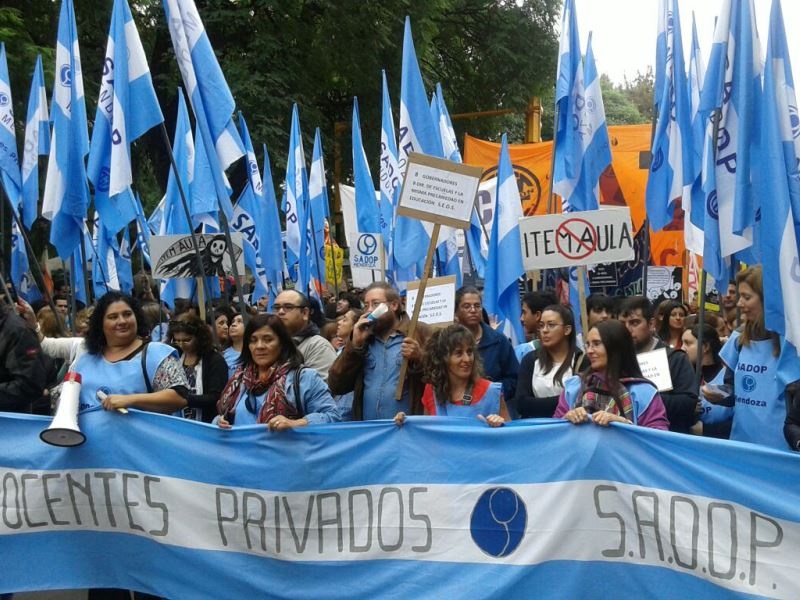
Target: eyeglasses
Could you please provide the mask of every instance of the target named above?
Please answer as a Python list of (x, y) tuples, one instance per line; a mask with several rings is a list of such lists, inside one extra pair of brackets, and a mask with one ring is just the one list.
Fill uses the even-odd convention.
[(564, 325), (563, 323), (544, 323), (540, 322), (538, 328), (540, 330), (544, 331), (548, 331), (553, 330)]
[(275, 313), (284, 312), (289, 312), (296, 309), (303, 309), (307, 307), (306, 305), (282, 304), (273, 304), (273, 310)]
[(475, 304), (462, 304), (459, 309), (462, 309), (467, 312), (474, 311), (479, 312), (482, 310), (482, 306), (479, 302)]

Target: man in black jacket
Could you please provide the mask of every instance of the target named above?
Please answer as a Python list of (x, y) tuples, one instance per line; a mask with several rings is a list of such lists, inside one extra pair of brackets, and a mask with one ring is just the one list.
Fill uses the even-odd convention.
[(684, 352), (667, 347), (664, 342), (654, 335), (655, 320), (653, 307), (650, 301), (643, 296), (635, 296), (624, 299), (620, 311), (620, 321), (626, 326), (632, 337), (638, 354), (666, 347), (672, 386), (672, 390), (660, 393), (666, 409), (671, 431), (689, 434), (691, 427), (697, 419), (697, 411), (698, 395), (695, 386), (694, 370)]
[(41, 398), (47, 378), (47, 366), (35, 332), (28, 327), (24, 320), (17, 315), (14, 307), (4, 304), (0, 306), (0, 411), (30, 413), (33, 402)]

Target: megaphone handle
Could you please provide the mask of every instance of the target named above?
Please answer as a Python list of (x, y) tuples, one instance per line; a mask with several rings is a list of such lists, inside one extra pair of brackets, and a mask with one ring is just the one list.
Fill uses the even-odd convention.
[[(101, 390), (97, 390), (96, 395), (96, 396), (99, 400), (104, 401), (108, 397), (106, 393)], [(121, 407), (120, 407), (116, 409), (119, 413), (124, 414), (128, 414), (128, 412), (127, 408)]]

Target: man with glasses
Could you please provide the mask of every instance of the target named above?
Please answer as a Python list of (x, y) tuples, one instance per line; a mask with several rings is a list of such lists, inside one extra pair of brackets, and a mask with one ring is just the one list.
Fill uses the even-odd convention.
[(317, 371), (327, 383), (330, 368), (336, 358), (336, 352), (330, 342), (320, 335), (320, 331), (317, 325), (310, 321), (310, 311), (307, 297), (299, 291), (293, 290), (285, 290), (278, 295), (273, 304), (273, 312), (283, 323), (293, 338), (304, 358), (304, 365)]
[[(410, 321), (407, 314), (402, 311), (401, 299), (397, 291), (386, 282), (375, 282), (366, 288), (364, 300), (364, 313), (354, 326), (350, 339), (330, 370), (329, 386), (332, 394), (339, 395), (354, 392), (352, 411), (353, 420), (392, 419), (399, 412), (410, 414), (422, 414), (421, 400), (424, 387), (422, 376), (422, 348), (430, 332), (429, 327), (422, 323), (418, 323), (413, 337), (407, 337)], [(408, 369), (400, 401), (395, 401), (395, 392), (398, 384), (400, 370), (403, 359), (408, 359)], [(389, 309), (386, 313), (375, 319), (370, 319), (370, 313), (385, 302)]]

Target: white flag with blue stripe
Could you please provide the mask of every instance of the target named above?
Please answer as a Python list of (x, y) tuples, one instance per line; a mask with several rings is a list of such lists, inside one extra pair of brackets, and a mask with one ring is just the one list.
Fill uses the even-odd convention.
[(282, 207), (286, 220), (287, 267), (293, 280), (297, 282), (297, 286), (300, 291), (307, 294), (309, 281), (308, 266), (306, 225), (308, 220), (308, 180), (300, 126), (298, 109), (297, 104), (293, 105), (289, 152), (288, 154), (285, 180), (286, 186), (286, 194)]
[(93, 249), (93, 256), (87, 256), (92, 262), (92, 271), (93, 293), (98, 298), (111, 290), (121, 291), (117, 268), (117, 255), (119, 251), (119, 245), (115, 234), (104, 227), (101, 216), (95, 210), (91, 237)]
[(395, 211), (402, 181), (398, 163), (398, 150), (387, 80), (385, 71), (382, 70), (382, 117), (381, 140), (380, 171), (379, 183), (380, 187), (380, 229), (387, 258), (387, 271), (394, 271), (394, 258), (393, 260)]
[(316, 128), (314, 144), (312, 152), (312, 161), (309, 176), (309, 220), (308, 227), (311, 276), (314, 281), (312, 289), (321, 292), (326, 281), (325, 255), (325, 225), (330, 217), (330, 212), (324, 161), (324, 155), (319, 128)]
[(518, 186), (511, 162), (506, 134), (503, 134), (498, 167), (497, 202), (490, 238), (488, 262), (483, 299), (488, 315), (495, 316), (500, 323), (500, 329), (511, 341), (513, 345), (522, 344), (525, 340), (520, 319), (521, 313), (518, 280), (524, 273), (520, 249), (521, 245), (519, 226), (519, 219), (523, 217)]
[(53, 125), (49, 160), (43, 199), (42, 217), (51, 220), (50, 241), (63, 259), (69, 258), (81, 242), (83, 234), (83, 223), (88, 210), (89, 196), (84, 160), (89, 149), (82, 73), (73, 5), (71, 0), (63, 0), (59, 19), (55, 77), (51, 113)]
[(37, 55), (37, 60), (32, 80), (28, 103), (22, 164), (21, 169), (23, 202), (22, 216), (24, 224), (29, 230), (38, 215), (39, 189), (39, 156), (48, 154), (50, 150), (50, 128), (48, 108), (43, 72), (41, 55)]
[(14, 113), (9, 74), (7, 65), (5, 44), (0, 42), (0, 179), (15, 213), (19, 212), (22, 195), (22, 183), (16, 139)]
[(235, 107), (235, 102), (219, 65), (193, 0), (163, 0), (167, 22), (186, 91), (208, 156), (218, 200), (227, 217), (231, 218), (233, 209), (230, 200), (230, 190), (223, 172), (234, 162), (245, 155), (243, 145), (232, 118)]
[(359, 233), (381, 233), (380, 223), (381, 217), (379, 204), (376, 200), (374, 185), (362, 140), (360, 122), (358, 100), (353, 98), (352, 145), (356, 214)]
[(692, 17), (692, 37), (688, 79), (691, 118), (692, 140), (692, 161), (693, 179), (689, 201), (684, 196), (684, 239), (687, 249), (697, 255), (702, 255), (704, 246), (704, 233), (701, 228), (704, 220), (705, 206), (701, 177), (703, 162), (704, 128), (704, 120), (699, 110), (701, 93), (705, 75), (705, 67), (698, 39), (695, 18), (693, 12)]
[(269, 307), (282, 288), (283, 282), (283, 274), (286, 269), (282, 236), (280, 226), (277, 201), (271, 169), (271, 164), (266, 144), (263, 145), (264, 163), (262, 179), (263, 189), (263, 207), (264, 227), (262, 237), (262, 258), (267, 274), (269, 285)]
[(691, 121), (688, 85), (685, 68), (678, 4), (678, 0), (661, 0), (659, 5), (660, 17), (666, 24), (666, 52), (662, 88), (656, 88), (658, 118), (652, 144), (650, 172), (647, 180), (646, 197), (647, 216), (654, 231), (661, 230), (673, 220), (675, 204), (680, 199), (684, 206), (690, 202), (692, 184), (694, 179)]
[(798, 232), (800, 228), (800, 126), (798, 120), (796, 96), (780, 1), (773, 0), (770, 21), (766, 66), (764, 73), (764, 110), (761, 128), (761, 147), (754, 172), (758, 189), (768, 201), (761, 203), (761, 225), (767, 234), (760, 237), (764, 291), (764, 314), (767, 329), (783, 335), (796, 349), (800, 347), (800, 311), (796, 305), (800, 296), (800, 249), (798, 245)]
[(94, 187), (94, 202), (106, 229), (116, 233), (136, 217), (135, 201), (131, 190), (132, 176), (130, 145), (148, 130), (164, 121), (153, 86), (147, 61), (137, 29), (126, 0), (114, 0), (105, 58), (87, 168), (87, 174)]

